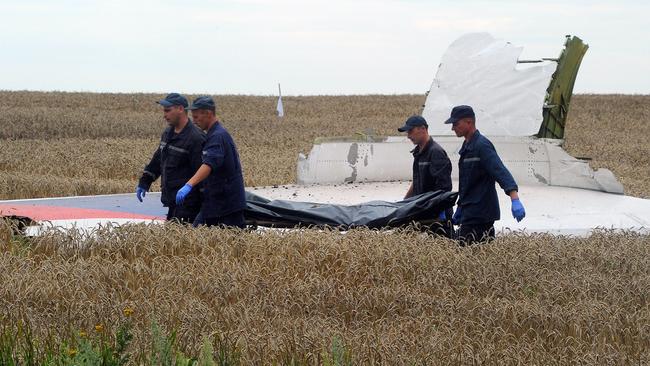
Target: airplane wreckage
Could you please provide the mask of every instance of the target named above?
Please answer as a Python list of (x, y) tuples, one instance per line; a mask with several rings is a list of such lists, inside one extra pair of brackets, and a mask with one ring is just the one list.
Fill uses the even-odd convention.
[[(578, 38), (568, 36), (559, 57), (536, 60), (518, 60), (523, 48), (483, 33), (463, 35), (451, 44), (442, 59), (426, 99), (422, 114), (429, 123), (429, 133), (447, 152), (452, 161), (454, 188), (458, 187), (458, 152), (462, 143), (442, 121), (446, 120), (452, 107), (461, 104), (472, 105), (477, 115), (477, 125), (482, 134), (489, 137), (501, 158), (519, 185), (519, 194), (528, 215), (519, 223), (506, 213), (494, 224), (497, 231), (540, 232), (567, 235), (587, 235), (596, 228), (635, 231), (650, 234), (650, 200), (625, 196), (622, 186), (610, 170), (604, 169), (592, 170), (586, 160), (572, 157), (562, 148), (567, 114), (578, 69), (588, 46)], [(319, 138), (308, 155), (299, 154), (297, 168), (298, 183), (294, 185), (247, 188), (246, 224), (276, 227), (313, 226), (328, 225), (344, 229), (356, 226), (379, 227), (397, 227), (413, 222), (431, 223), (430, 214), (455, 205), (457, 192), (432, 192), (402, 200), (410, 184), (412, 160), (412, 143), (403, 136), (364, 136)], [(50, 227), (92, 230), (100, 225), (151, 222), (163, 222), (166, 211), (159, 199), (160, 193), (150, 193), (142, 204), (131, 193), (126, 194), (0, 201), (0, 215), (16, 218), (27, 224), (23, 231), (28, 235), (37, 235)], [(500, 207), (509, 207), (508, 197), (500, 194)]]

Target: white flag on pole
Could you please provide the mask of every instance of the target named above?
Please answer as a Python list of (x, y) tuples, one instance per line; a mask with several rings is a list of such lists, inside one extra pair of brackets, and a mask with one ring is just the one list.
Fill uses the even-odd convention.
[(281, 97), (281, 93), (280, 84), (278, 84), (279, 97), (277, 103), (276, 109), (278, 117), (283, 117), (284, 115), (283, 106)]

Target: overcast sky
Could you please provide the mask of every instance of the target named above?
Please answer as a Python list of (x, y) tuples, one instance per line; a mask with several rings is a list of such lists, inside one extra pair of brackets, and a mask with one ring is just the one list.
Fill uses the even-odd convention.
[(200, 0), (127, 0), (62, 0), (56, 1), (0, 0), (2, 19), (0, 23), (0, 90), (50, 90), (116, 92), (164, 92), (277, 95), (277, 83), (281, 82), (283, 95), (344, 94), (381, 94), (424, 93), (430, 86), (442, 55), (450, 43), (464, 33), (480, 31), (525, 47), (522, 58), (555, 57), (560, 53), (566, 33), (579, 36), (590, 46), (579, 72), (574, 91), (580, 93), (650, 93), (650, 1), (508, 1), (461, 1), (373, 0), (369, 1), (247, 0), (220, 1)]

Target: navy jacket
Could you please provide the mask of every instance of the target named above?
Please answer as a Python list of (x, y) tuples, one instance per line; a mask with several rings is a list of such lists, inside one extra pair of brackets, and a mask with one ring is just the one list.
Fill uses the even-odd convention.
[(207, 131), (207, 139), (203, 151), (203, 163), (208, 165), (213, 169), (204, 183), (204, 197), (201, 209), (204, 218), (211, 218), (222, 217), (237, 211), (244, 210), (246, 206), (245, 195), (241, 164), (235, 144), (231, 136), (221, 123), (217, 122)]
[[(139, 181), (139, 186), (149, 190), (151, 185), (157, 178), (161, 176), (161, 201), (165, 207), (175, 206), (175, 199), (177, 192), (195, 173), (202, 164), (202, 151), (206, 136), (191, 120), (187, 124), (179, 134), (174, 133), (174, 128), (170, 126), (166, 128), (161, 137), (159, 147), (155, 152), (149, 164), (145, 166), (144, 171)], [(186, 198), (184, 206), (198, 210), (201, 204), (200, 187), (196, 188)]]
[(469, 141), (465, 141), (460, 149), (459, 170), (459, 194), (458, 205), (462, 211), (461, 224), (488, 224), (501, 219), (497, 194), (495, 187), (495, 180), (507, 194), (513, 190), (518, 190), (516, 182), (497, 154), (493, 144), (477, 130)]
[(420, 151), (418, 145), (410, 152), (414, 155), (413, 170), (413, 189), (412, 194), (415, 195), (435, 190), (452, 191), (452, 186), (451, 175), (452, 167), (451, 162), (443, 148), (430, 137), (423, 151)]
[[(412, 196), (418, 195), (426, 192), (437, 191), (439, 190), (448, 192), (452, 190), (452, 182), (451, 178), (452, 166), (451, 162), (445, 150), (429, 136), (429, 140), (422, 152), (417, 145), (411, 152), (414, 158), (413, 165), (413, 185)], [(450, 207), (446, 212), (448, 218), (451, 218), (453, 211)]]

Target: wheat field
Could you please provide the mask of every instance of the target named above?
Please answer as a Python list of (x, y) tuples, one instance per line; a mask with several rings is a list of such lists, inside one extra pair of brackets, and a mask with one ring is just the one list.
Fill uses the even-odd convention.
[[(125, 309), (132, 309), (133, 340), (127, 351), (140, 356), (152, 350), (152, 321), (175, 336), (177, 351), (197, 355), (204, 336), (215, 337), (239, 355), (239, 364), (520, 364), (555, 365), (578, 364), (650, 364), (650, 236), (600, 231), (586, 238), (508, 234), (483, 247), (459, 248), (453, 242), (409, 229), (394, 231), (354, 230), (347, 232), (309, 229), (253, 232), (207, 228), (193, 229), (171, 224), (105, 228), (91, 235), (54, 232), (32, 239), (15, 236), (8, 222), (0, 221), (0, 332), (16, 332), (26, 324), (39, 345), (58, 344), (98, 329), (114, 335)], [(1, 199), (132, 192), (141, 170), (151, 156), (164, 125), (160, 108), (153, 102), (163, 95), (0, 92), (0, 195)], [(315, 137), (348, 135), (372, 130), (377, 134), (390, 136), (405, 118), (420, 111), (424, 96), (398, 95), (394, 96), (324, 96), (283, 98), (286, 118), (277, 120), (274, 97), (216, 96), (218, 112), (239, 146), (247, 186), (294, 183), (297, 152), (308, 152)], [(576, 95), (570, 110), (565, 147), (573, 156), (590, 157), (592, 166), (612, 169), (629, 194), (650, 199), (649, 96)], [(344, 356), (334, 357), (340, 347)]]

